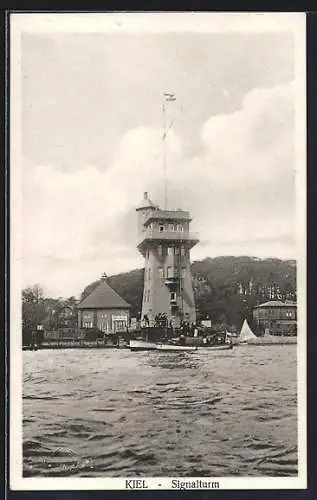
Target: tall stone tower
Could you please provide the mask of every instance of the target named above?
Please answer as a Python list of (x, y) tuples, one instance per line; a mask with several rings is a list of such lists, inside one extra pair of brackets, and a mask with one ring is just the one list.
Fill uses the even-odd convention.
[(175, 326), (179, 326), (181, 319), (190, 323), (196, 323), (196, 314), (190, 263), (190, 249), (199, 241), (197, 235), (190, 232), (189, 225), (191, 220), (189, 211), (177, 210), (162, 210), (149, 199), (148, 194), (144, 192), (144, 198), (136, 209), (138, 216), (138, 248), (145, 259), (145, 267), (142, 309), (142, 318), (147, 315), (151, 327), (154, 323), (155, 317), (160, 313), (166, 313), (169, 321)]

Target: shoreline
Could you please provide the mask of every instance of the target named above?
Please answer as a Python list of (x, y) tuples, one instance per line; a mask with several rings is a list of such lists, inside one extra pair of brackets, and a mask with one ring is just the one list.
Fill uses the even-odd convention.
[[(68, 344), (50, 344), (42, 345), (37, 347), (27, 346), (23, 346), (21, 350), (25, 351), (51, 350), (72, 349), (130, 349), (128, 345), (118, 345), (92, 344)], [(268, 346), (291, 345), (297, 345), (297, 341), (288, 341), (274, 342), (269, 341), (265, 342), (251, 342), (243, 345), (239, 344), (234, 344), (233, 349), (238, 347), (243, 348), (251, 346), (254, 347)], [(197, 347), (199, 348), (197, 350), (203, 349), (204, 350), (208, 350), (209, 346), (202, 345)]]

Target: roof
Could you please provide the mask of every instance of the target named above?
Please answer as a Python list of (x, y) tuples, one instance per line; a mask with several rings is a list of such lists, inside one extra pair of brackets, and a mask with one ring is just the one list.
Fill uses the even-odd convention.
[(98, 286), (81, 302), (79, 304), (76, 308), (83, 309), (106, 309), (125, 308), (129, 308), (132, 306), (126, 302), (121, 296), (114, 291), (106, 281), (107, 280), (102, 280)]
[(149, 224), (152, 220), (173, 221), (180, 222), (184, 221), (189, 222), (191, 221), (190, 213), (188, 211), (178, 210), (164, 210), (158, 209), (160, 210), (151, 211), (146, 218), (144, 222), (144, 226), (145, 225)]
[(142, 201), (141, 202), (137, 207), (136, 209), (137, 211), (140, 210), (148, 208), (157, 208), (156, 206), (150, 199), (147, 192), (144, 192), (144, 196)]
[(280, 300), (275, 301), (273, 300), (256, 306), (256, 308), (269, 307), (296, 307), (296, 302), (289, 301), (285, 302), (279, 301)]

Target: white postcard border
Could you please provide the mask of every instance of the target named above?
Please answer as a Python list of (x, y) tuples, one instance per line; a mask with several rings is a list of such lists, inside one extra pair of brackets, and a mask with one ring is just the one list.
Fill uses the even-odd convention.
[(21, 77), (21, 32), (50, 33), (76, 32), (85, 33), (98, 32), (135, 33), (144, 32), (159, 33), (171, 31), (176, 32), (267, 32), (281, 30), (290, 30), (294, 33), (295, 45), (296, 130), (296, 149), (297, 237), (298, 251), (297, 268), (298, 290), (298, 342), (297, 346), (298, 360), (298, 440), (299, 470), (298, 476), (289, 478), (277, 477), (166, 478), (136, 478), (145, 480), (146, 489), (180, 489), (173, 487), (173, 480), (181, 483), (197, 481), (219, 483), (219, 489), (305, 489), (307, 485), (307, 469), (306, 356), (306, 140), (306, 26), (304, 13), (157, 13), (68, 14), (14, 13), (10, 15), (10, 29), (11, 33), (10, 46), (10, 118), (11, 122), (10, 169), (11, 194), (10, 199), (11, 217), (10, 224), (11, 252), (10, 285), (11, 289), (10, 318), (11, 329), (10, 336), (10, 484), (11, 490), (104, 490), (131, 489), (126, 483), (134, 478), (22, 478), (22, 382), (23, 378), (21, 317), (22, 263), (22, 194), (21, 190), (22, 182)]

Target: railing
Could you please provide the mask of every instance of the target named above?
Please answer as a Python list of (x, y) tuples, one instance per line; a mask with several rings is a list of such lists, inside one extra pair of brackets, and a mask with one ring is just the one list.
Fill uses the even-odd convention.
[(141, 233), (138, 240), (138, 244), (140, 244), (146, 240), (155, 240), (178, 241), (198, 241), (199, 237), (198, 233), (194, 232), (182, 231), (177, 232), (169, 231), (150, 230), (146, 230)]
[(172, 274), (165, 277), (164, 280), (166, 284), (169, 283), (173, 283), (180, 280), (181, 278), (180, 273), (176, 273), (176, 272)]

